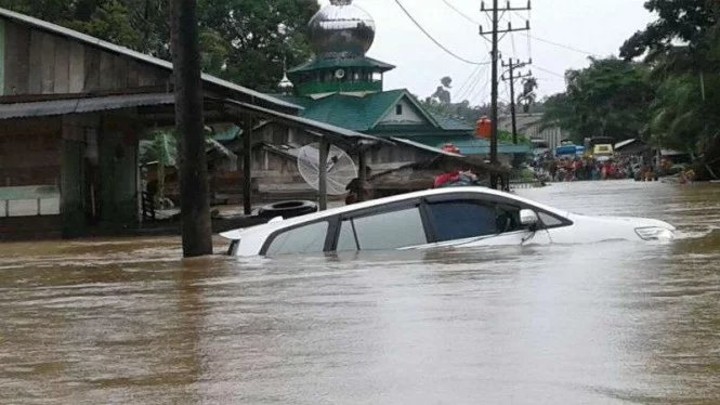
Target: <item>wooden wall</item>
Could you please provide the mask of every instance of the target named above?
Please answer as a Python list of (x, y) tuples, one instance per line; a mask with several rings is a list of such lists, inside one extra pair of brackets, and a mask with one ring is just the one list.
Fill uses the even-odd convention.
[(60, 178), (60, 166), (61, 126), (59, 121), (54, 119), (34, 119), (32, 120), (21, 120), (5, 121), (0, 132), (0, 187), (10, 186), (53, 185), (59, 184)]
[(6, 19), (0, 25), (4, 25), (4, 53), (3, 69), (4, 73), (4, 83), (0, 83), (0, 95), (38, 95), (80, 93), (109, 93), (119, 91), (125, 92), (148, 87), (167, 87), (171, 76), (171, 72), (127, 57), (102, 50), (97, 47), (15, 23)]

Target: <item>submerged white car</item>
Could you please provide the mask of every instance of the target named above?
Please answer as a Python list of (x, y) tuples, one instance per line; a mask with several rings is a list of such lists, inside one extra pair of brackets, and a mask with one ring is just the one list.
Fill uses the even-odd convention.
[(665, 222), (653, 219), (610, 217), (593, 217), (569, 213), (510, 194), (481, 187), (460, 187), (435, 189), (385, 198), (283, 220), (278, 218), (259, 226), (227, 232), (220, 235), (232, 241), (228, 254), (236, 256), (273, 256), (289, 254), (400, 249), (424, 249), (448, 247), (473, 247), (511, 245), (575, 244), (592, 243), (611, 240), (668, 240), (674, 238), (675, 227)]

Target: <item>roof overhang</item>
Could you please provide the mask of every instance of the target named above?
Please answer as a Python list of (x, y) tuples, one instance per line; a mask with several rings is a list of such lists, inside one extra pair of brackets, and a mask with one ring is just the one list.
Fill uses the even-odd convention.
[(145, 106), (170, 105), (175, 103), (174, 95), (166, 93), (144, 93), (142, 94), (135, 94), (80, 98), (29, 102), (25, 103), (0, 104), (0, 120), (19, 118), (25, 118), (50, 116), (87, 113), (122, 109)]
[(252, 104), (229, 99), (223, 100), (216, 100), (224, 104), (226, 110), (234, 110), (242, 115), (252, 115), (276, 121), (292, 127), (297, 127), (306, 130), (312, 134), (318, 135), (328, 139), (332, 143), (355, 147), (383, 143), (392, 145), (392, 142), (384, 139), (313, 120), (279, 112)]

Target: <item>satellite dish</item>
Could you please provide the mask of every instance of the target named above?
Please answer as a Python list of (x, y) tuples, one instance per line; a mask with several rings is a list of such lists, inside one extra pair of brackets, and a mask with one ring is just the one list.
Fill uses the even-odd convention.
[[(343, 195), (347, 193), (346, 187), (353, 179), (357, 178), (358, 173), (355, 164), (350, 156), (343, 150), (335, 146), (331, 146), (328, 156), (327, 163), (327, 191), (328, 195)], [(298, 169), (300, 174), (307, 183), (316, 190), (319, 190), (319, 160), (320, 152), (318, 142), (304, 146), (298, 151)]]
[(342, 79), (344, 78), (346, 73), (345, 70), (341, 69), (337, 69), (335, 73), (335, 77), (338, 79)]

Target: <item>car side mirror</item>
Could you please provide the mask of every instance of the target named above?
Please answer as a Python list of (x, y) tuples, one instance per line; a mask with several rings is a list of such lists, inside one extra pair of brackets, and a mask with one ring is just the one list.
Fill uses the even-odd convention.
[(528, 226), (531, 230), (536, 229), (540, 221), (538, 216), (536, 212), (532, 210), (528, 209), (522, 209), (520, 212), (520, 221), (522, 226)]

